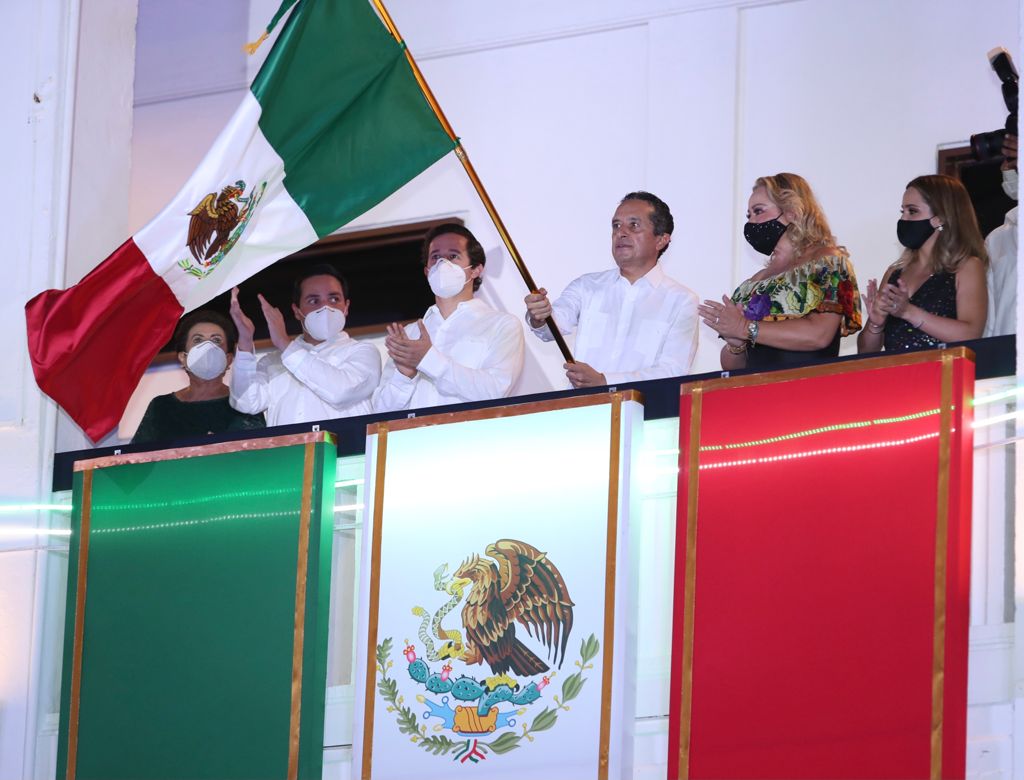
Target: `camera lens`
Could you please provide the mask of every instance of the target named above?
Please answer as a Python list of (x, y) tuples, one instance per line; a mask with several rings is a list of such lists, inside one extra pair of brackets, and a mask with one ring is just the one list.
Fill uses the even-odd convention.
[(1005, 128), (1000, 130), (978, 133), (971, 136), (970, 142), (972, 154), (976, 160), (985, 160), (1000, 157), (1002, 153), (1001, 149), (1006, 133)]

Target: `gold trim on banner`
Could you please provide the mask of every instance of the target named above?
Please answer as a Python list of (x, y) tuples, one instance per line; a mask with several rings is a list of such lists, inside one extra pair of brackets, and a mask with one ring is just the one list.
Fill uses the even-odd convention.
[(612, 704), (612, 680), (614, 656), (616, 563), (617, 551), (620, 455), (621, 437), (621, 405), (624, 393), (616, 393), (611, 396), (611, 428), (610, 435), (608, 504), (606, 540), (604, 622), (603, 629), (602, 686), (601, 697), (598, 766), (598, 780), (607, 780), (609, 772), (609, 753)]
[(953, 393), (953, 370), (954, 350), (948, 350), (942, 355), (941, 380), (941, 404), (938, 454), (939, 458), (938, 469), (935, 541), (933, 650), (932, 681), (931, 746), (931, 780), (940, 780), (942, 775), (943, 725), (946, 621), (946, 594), (947, 578), (949, 495)]
[(76, 775), (78, 730), (79, 726), (81, 673), (84, 636), (84, 628), (89, 542), (91, 523), (91, 507), (93, 474), (92, 470), (85, 470), (82, 479), (82, 504), (80, 524), (76, 587), (76, 599), (70, 694), (68, 733), (68, 745), (66, 761), (66, 780), (74, 780)]
[(549, 411), (583, 407), (610, 403), (616, 395), (623, 401), (643, 402), (643, 394), (635, 389), (618, 392), (598, 393), (504, 406), (405, 418), (367, 425), (367, 435), (374, 435), (381, 425), (392, 431), (399, 431), (428, 426), (485, 419), (504, 418)]
[[(938, 350), (929, 350), (849, 361), (759, 373), (747, 375), (706, 380), (699, 380), (699, 384), (707, 391), (755, 386), (815, 377), (835, 375), (857, 370), (858, 372), (924, 363), (943, 361), (947, 358), (961, 358), (975, 362), (975, 353), (967, 347), (955, 347)], [(692, 384), (682, 384), (680, 394), (687, 394)]]
[(239, 440), (210, 444), (107, 456), (73, 462), (73, 472), (120, 465), (147, 463), (253, 450), (259, 450), (311, 443), (335, 443), (335, 435), (329, 431), (315, 431), (305, 433)]
[(694, 644), (695, 581), (699, 471), (699, 462), (703, 383), (688, 388), (687, 394), (691, 396), (687, 484), (685, 591), (683, 609), (683, 629), (682, 670), (680, 686), (680, 718), (678, 776), (681, 780), (689, 778), (689, 761), (692, 708), (692, 687)]
[(293, 633), (293, 656), (291, 686), (288, 765), (287, 780), (297, 780), (300, 742), (302, 682), (305, 614), (308, 568), (309, 537), (315, 457), (315, 444), (309, 441), (305, 446), (298, 537), (298, 546)]
[(378, 628), (380, 589), (379, 575), (380, 571), (385, 467), (387, 446), (388, 423), (380, 423), (375, 426), (377, 435), (377, 457), (375, 467), (374, 506), (370, 568), (370, 588), (368, 610), (367, 645), (367, 662), (364, 698), (362, 749), (362, 766), (360, 772), (361, 780), (369, 780), (372, 773), (373, 729), (376, 682), (376, 643)]

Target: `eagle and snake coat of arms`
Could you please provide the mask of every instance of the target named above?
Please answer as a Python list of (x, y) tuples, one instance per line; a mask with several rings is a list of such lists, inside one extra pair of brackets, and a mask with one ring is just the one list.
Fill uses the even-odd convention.
[(246, 229), (267, 186), (265, 181), (245, 195), (246, 184), (242, 179), (222, 188), (221, 193), (209, 193), (187, 214), (190, 218), (186, 243), (192, 257), (180, 259), (177, 264), (186, 273), (202, 280), (215, 269), (224, 257), (235, 245)]
[[(556, 681), (570, 644), (575, 607), (559, 569), (547, 555), (525, 541), (501, 539), (487, 546), (484, 557), (474, 553), (449, 576), (447, 563), (434, 570), (433, 592), (449, 597), (434, 611), (416, 605), (411, 610), (418, 623), (418, 643), (408, 641), (394, 660), (392, 637), (385, 638), (376, 648), (377, 689), (395, 720), (398, 730), (419, 747), (436, 756), (448, 756), (458, 764), (476, 764), (492, 754), (501, 755), (533, 741), (537, 733), (554, 728), (560, 715), (569, 710), (567, 703), (579, 695), (600, 645), (593, 634), (581, 643), (575, 671)], [(452, 614), (461, 603), (461, 626), (456, 628)], [(545, 658), (541, 658), (524, 640), (527, 636)]]

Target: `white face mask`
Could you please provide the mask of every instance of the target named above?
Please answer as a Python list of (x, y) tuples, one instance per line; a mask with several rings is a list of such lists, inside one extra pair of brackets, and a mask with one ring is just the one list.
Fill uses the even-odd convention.
[(325, 306), (306, 315), (303, 321), (303, 327), (308, 335), (317, 341), (327, 341), (332, 339), (343, 330), (346, 320), (345, 313), (340, 310)]
[(203, 341), (189, 349), (186, 355), (186, 368), (190, 373), (203, 380), (211, 380), (223, 375), (227, 367), (227, 357), (222, 347), (211, 341)]
[(1018, 171), (1014, 169), (1002, 171), (1002, 187), (1005, 194), (1010, 198), (1014, 200), (1018, 200)]
[(453, 297), (460, 293), (467, 283), (467, 270), (447, 259), (439, 259), (428, 272), (427, 280), (431, 289), (437, 297), (444, 299)]

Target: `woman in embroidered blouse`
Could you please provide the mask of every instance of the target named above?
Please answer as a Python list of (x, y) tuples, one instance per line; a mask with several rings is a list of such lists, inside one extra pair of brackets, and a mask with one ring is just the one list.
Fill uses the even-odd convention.
[(891, 351), (933, 347), (939, 344), (982, 337), (987, 314), (986, 255), (984, 244), (968, 194), (958, 179), (940, 175), (919, 176), (909, 183), (903, 197), (896, 235), (905, 250), (898, 260), (887, 270), (879, 286), (874, 279), (869, 280), (865, 296), (865, 306), (868, 316), (866, 327), (858, 337), (858, 350), (862, 352)]
[(721, 353), (722, 368), (728, 370), (747, 368), (759, 370), (806, 362), (838, 355), (840, 338), (861, 329), (859, 293), (847, 250), (836, 245), (823, 212), (807, 181), (792, 172), (757, 178), (749, 201), (744, 236), (754, 249), (770, 257), (764, 268), (739, 286), (730, 298), (724, 295), (721, 302), (707, 300), (699, 308), (703, 321), (726, 341)]

